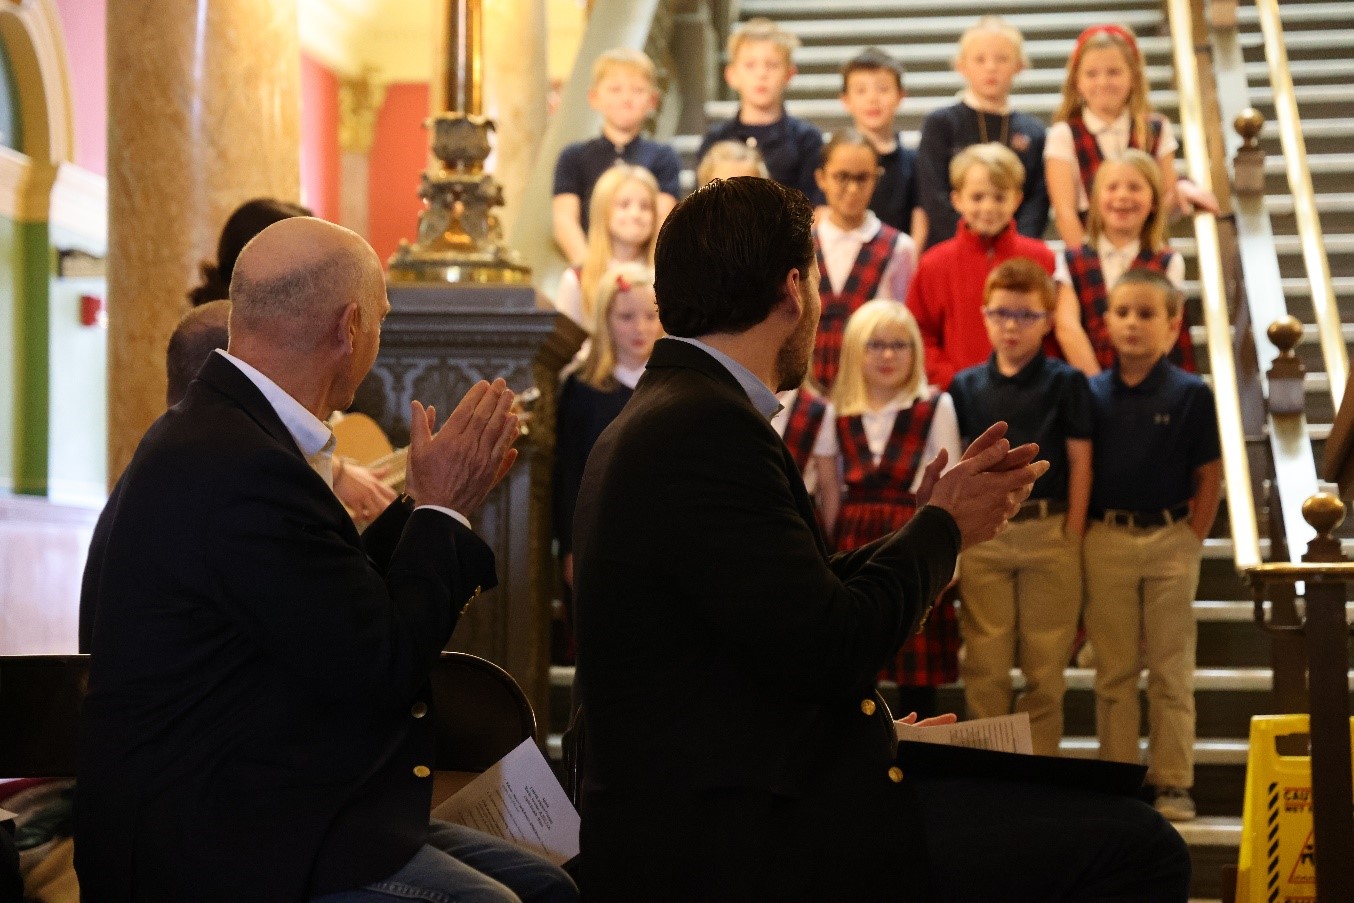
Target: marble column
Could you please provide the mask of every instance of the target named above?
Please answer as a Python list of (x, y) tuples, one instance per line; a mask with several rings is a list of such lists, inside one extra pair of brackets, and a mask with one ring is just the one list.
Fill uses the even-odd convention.
[(366, 67), (358, 76), (341, 79), (339, 90), (339, 142), (341, 154), (340, 208), (339, 223), (361, 235), (369, 236), (369, 204), (370, 152), (373, 144), (376, 121), (386, 93), (385, 85), (377, 80), (375, 70)]
[[(483, 28), (483, 113), (495, 122), (494, 152), (485, 165), (503, 187), (505, 203), (497, 213), (507, 235), (520, 211), (523, 194), (545, 132), (548, 89), (546, 0), (482, 0)], [(434, 114), (448, 110), (441, 80), (435, 76), (430, 83), (430, 110)], [(445, 12), (439, 12), (434, 59), (445, 59)], [(445, 10), (447, 0), (438, 0), (438, 10)]]
[(187, 306), (185, 292), (198, 281), (198, 263), (214, 259), (219, 230), (232, 209), (252, 197), (272, 196), (295, 202), (299, 197), (299, 50), (296, 0), (110, 0), (107, 8), (109, 236), (108, 271), (109, 355), (109, 476), (114, 481), (127, 463), (146, 428), (164, 408), (165, 353), (168, 337)]

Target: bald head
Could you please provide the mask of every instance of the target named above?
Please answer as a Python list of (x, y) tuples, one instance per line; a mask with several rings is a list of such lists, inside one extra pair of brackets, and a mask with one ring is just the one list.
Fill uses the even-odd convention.
[(355, 301), (364, 316), (371, 314), (376, 299), (384, 295), (381, 264), (374, 251), (359, 235), (334, 224), (312, 217), (293, 217), (268, 226), (245, 246), (237, 261), (229, 289), (233, 305), (232, 332), (246, 340), (263, 341), (283, 351), (306, 353), (318, 347), (342, 310)]
[(188, 386), (214, 349), (227, 347), (231, 301), (217, 300), (190, 309), (176, 327), (170, 339), (167, 351), (167, 406), (173, 406), (183, 398)]

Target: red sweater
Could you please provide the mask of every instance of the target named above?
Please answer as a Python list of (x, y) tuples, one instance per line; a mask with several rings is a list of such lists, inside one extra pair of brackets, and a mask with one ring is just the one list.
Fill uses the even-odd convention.
[(961, 221), (955, 237), (936, 245), (922, 255), (908, 291), (907, 305), (917, 320), (923, 341), (927, 381), (944, 391), (957, 371), (986, 361), (992, 352), (982, 313), (982, 289), (988, 275), (1000, 262), (1017, 257), (1029, 258), (1041, 264), (1052, 276), (1055, 264), (1054, 255), (1044, 242), (1017, 234), (1013, 222), (993, 239), (977, 236)]

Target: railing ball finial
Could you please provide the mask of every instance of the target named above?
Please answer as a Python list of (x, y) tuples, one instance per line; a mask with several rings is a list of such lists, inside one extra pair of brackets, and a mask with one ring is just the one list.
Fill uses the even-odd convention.
[(1267, 329), (1267, 335), (1270, 340), (1284, 356), (1290, 355), (1302, 337), (1303, 325), (1297, 318), (1290, 315), (1275, 320)]
[(1244, 139), (1246, 147), (1256, 147), (1258, 143), (1258, 138), (1265, 124), (1265, 117), (1261, 112), (1252, 107), (1248, 107), (1236, 116), (1234, 120), (1234, 127), (1238, 134)]
[(1302, 505), (1302, 514), (1307, 523), (1315, 529), (1321, 538), (1326, 538), (1344, 522), (1346, 510), (1344, 504), (1336, 495), (1325, 492), (1318, 492), (1305, 500)]

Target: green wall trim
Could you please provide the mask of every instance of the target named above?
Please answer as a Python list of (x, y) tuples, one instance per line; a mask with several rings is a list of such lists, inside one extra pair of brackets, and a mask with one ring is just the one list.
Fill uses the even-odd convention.
[(48, 223), (16, 223), (14, 257), (19, 265), (16, 275), (15, 348), (15, 428), (14, 491), (24, 494), (46, 495), (48, 486), (49, 351), (50, 343), (49, 312), (50, 282), (55, 262), (50, 247)]

